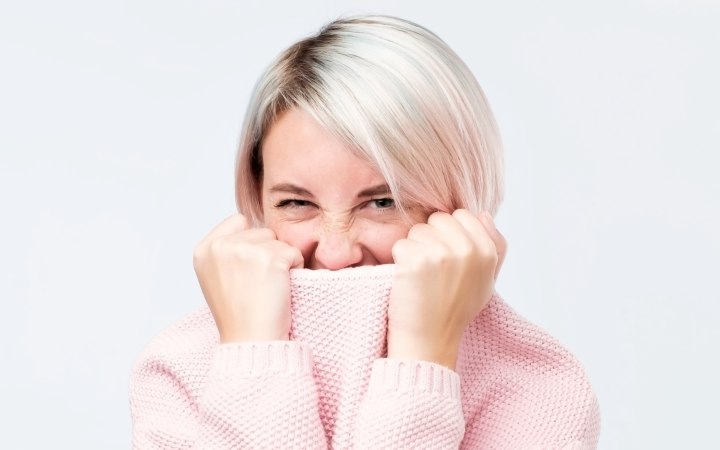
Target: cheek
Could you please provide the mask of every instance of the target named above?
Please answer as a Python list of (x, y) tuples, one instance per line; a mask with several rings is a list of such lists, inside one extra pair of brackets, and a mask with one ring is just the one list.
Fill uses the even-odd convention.
[(299, 249), (305, 255), (303, 249), (307, 244), (310, 235), (307, 229), (303, 227), (303, 223), (289, 222), (283, 220), (280, 214), (267, 203), (263, 200), (264, 226), (274, 232), (277, 239), (278, 240)]
[(367, 249), (380, 264), (390, 264), (394, 262), (392, 256), (392, 247), (398, 240), (406, 238), (409, 230), (409, 226), (392, 224), (394, 225), (383, 224), (385, 225), (374, 225), (365, 230), (363, 242), (363, 246)]
[(300, 250), (307, 261), (315, 246), (315, 240), (312, 226), (306, 222), (293, 223), (281, 222), (270, 222), (265, 225), (275, 233), (276, 239)]

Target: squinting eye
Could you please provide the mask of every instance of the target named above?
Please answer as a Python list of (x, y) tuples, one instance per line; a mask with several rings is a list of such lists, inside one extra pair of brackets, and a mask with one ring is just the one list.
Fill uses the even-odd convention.
[(275, 205), (275, 207), (280, 208), (295, 208), (306, 207), (312, 204), (308, 201), (296, 199), (286, 199), (282, 200)]
[(372, 200), (372, 202), (376, 208), (381, 209), (385, 209), (392, 208), (395, 204), (394, 200), (390, 198), (379, 198), (381, 199), (376, 199)]

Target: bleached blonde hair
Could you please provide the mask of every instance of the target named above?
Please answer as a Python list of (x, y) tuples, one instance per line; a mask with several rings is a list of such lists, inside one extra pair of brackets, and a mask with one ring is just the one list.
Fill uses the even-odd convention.
[(236, 198), (238, 209), (255, 224), (262, 223), (261, 187), (263, 171), (262, 148), (263, 138), (277, 118), (289, 109), (300, 108), (311, 114), (321, 125), (340, 139), (352, 151), (383, 175), (397, 203), (404, 211), (410, 206), (449, 212), (462, 207), (476, 213), (487, 211), (494, 215), (503, 197), (503, 168), (501, 142), (495, 120), (480, 86), (467, 66), (439, 37), (419, 25), (398, 18), (383, 16), (362, 16), (339, 19), (327, 25), (317, 34), (297, 42), (279, 55), (260, 78), (255, 88), (246, 115), (236, 162)]

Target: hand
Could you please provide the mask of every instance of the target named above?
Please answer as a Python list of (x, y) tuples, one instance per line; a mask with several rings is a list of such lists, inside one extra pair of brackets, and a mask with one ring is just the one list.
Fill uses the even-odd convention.
[(302, 252), (278, 240), (272, 230), (265, 228), (250, 228), (247, 220), (242, 214), (236, 214), (223, 221), (215, 228), (196, 246), (193, 256), (193, 264), (204, 296), (212, 313), (219, 331), (221, 342), (273, 340), (287, 340), (290, 328), (290, 306), (289, 269), (303, 266)]
[(432, 214), (425, 223), (416, 224), (410, 229), (407, 238), (397, 241), (393, 247), (393, 257), (396, 264), (396, 273), (390, 297), (388, 324), (388, 357), (417, 359), (435, 362), (446, 366), (454, 370), (461, 339), (466, 327), (487, 304), (494, 293), (494, 284), (503, 261), (507, 246), (504, 238), (495, 227), (490, 214), (482, 214), (479, 219), (466, 210), (456, 210), (452, 215), (439, 212)]

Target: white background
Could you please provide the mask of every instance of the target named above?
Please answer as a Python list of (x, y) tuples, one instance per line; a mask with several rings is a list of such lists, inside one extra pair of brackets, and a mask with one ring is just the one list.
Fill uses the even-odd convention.
[(133, 360), (154, 334), (204, 303), (190, 263), (193, 246), (213, 225), (234, 212), (233, 159), (248, 95), (261, 71), (279, 51), (341, 14), (371, 12), (393, 14), (422, 23), (445, 39), (473, 69), (494, 108), (506, 145), (507, 197), (497, 219), (511, 246), (498, 290), (517, 310), (561, 339), (582, 360), (601, 402), (603, 421), (600, 449), (654, 449), (709, 448), (717, 444), (719, 356), (720, 186), (718, 179), (720, 140), (720, 8), (717, 2), (696, 0), (427, 2), (347, 1), (262, 2), (258, 1), (73, 1), (3, 1), (0, 7), (0, 187), (2, 214), (0, 241), (0, 448), (122, 449), (131, 446), (127, 386)]

